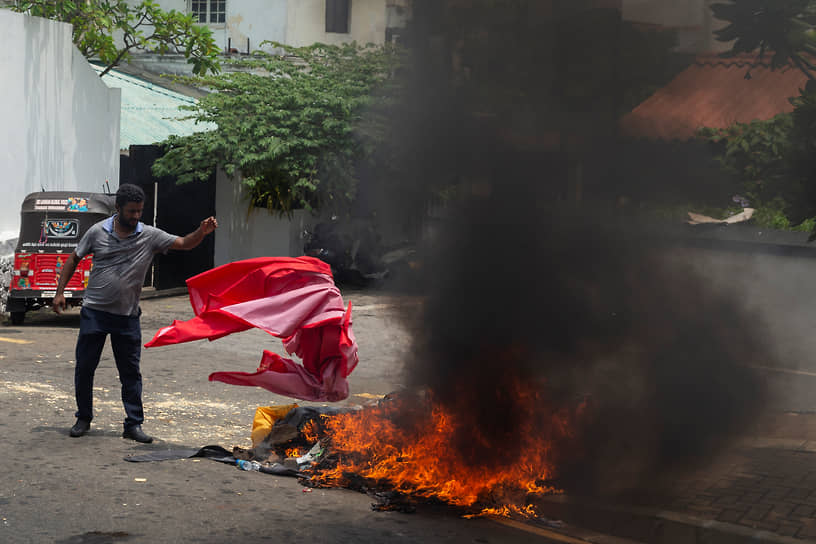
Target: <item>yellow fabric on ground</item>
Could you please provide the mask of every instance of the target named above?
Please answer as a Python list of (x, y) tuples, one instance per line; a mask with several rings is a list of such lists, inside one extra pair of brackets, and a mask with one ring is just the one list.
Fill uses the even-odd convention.
[(262, 407), (257, 407), (252, 426), (251, 437), (253, 448), (261, 443), (265, 437), (269, 434), (275, 421), (284, 417), (293, 409), (298, 407), (298, 404), (291, 404), (287, 405)]

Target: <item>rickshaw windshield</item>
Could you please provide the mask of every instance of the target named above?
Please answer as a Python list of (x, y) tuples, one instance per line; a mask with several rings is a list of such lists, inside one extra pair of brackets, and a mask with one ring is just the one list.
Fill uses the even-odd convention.
[(73, 250), (83, 235), (93, 224), (110, 216), (115, 210), (113, 195), (76, 192), (42, 192), (28, 195), (23, 203), (21, 211), (21, 226), (17, 252), (31, 252), (35, 251), (62, 252)]

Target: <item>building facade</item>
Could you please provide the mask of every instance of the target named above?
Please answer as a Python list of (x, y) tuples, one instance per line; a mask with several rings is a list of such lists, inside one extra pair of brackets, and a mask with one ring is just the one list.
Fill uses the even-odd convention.
[[(159, 0), (159, 5), (166, 10), (174, 10), (191, 14), (199, 23), (211, 29), (221, 51), (246, 52), (258, 49), (272, 50), (271, 46), (260, 46), (265, 41), (284, 43), (295, 46), (303, 46), (317, 43), (337, 44), (350, 42), (382, 44), (404, 26), (410, 11), (409, 0)], [(133, 5), (137, 0), (129, 0)]]

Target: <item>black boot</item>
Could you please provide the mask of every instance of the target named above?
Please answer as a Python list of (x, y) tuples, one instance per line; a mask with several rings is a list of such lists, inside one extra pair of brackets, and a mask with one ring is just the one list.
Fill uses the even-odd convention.
[(81, 419), (77, 419), (75, 425), (70, 429), (69, 434), (72, 437), (80, 437), (87, 433), (90, 428), (90, 421), (85, 420)]
[(148, 435), (143, 432), (140, 425), (135, 425), (124, 430), (123, 434), (123, 438), (128, 438), (136, 441), (142, 443), (151, 443), (154, 438)]

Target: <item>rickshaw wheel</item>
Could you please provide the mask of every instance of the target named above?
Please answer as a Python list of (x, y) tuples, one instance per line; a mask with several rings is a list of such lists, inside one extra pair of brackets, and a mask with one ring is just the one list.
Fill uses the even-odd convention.
[(25, 313), (24, 311), (22, 312), (11, 312), (10, 315), (10, 319), (12, 324), (15, 325), (22, 325), (24, 321), (25, 317)]

